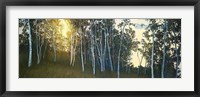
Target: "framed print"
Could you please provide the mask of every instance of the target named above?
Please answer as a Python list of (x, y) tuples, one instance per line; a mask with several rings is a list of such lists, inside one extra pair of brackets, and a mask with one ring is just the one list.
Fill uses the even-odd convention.
[(199, 12), (200, 4), (199, 0), (161, 0), (163, 1), (155, 0), (109, 0), (105, 1), (79, 0), (59, 0), (55, 1), (51, 0), (47, 1), (45, 0), (37, 1), (31, 0), (27, 1), (23, 0), (7, 0), (1, 2), (1, 32), (0, 45), (1, 49), (0, 67), (1, 70), (0, 81), (1, 96), (26, 96), (100, 96), (165, 96), (199, 96), (199, 63), (198, 59), (199, 53)]

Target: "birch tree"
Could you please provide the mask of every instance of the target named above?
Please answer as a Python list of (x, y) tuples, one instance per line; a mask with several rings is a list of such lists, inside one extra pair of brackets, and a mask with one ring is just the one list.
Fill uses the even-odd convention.
[(57, 56), (56, 51), (56, 38), (55, 40), (56, 32), (57, 29), (56, 28), (57, 25), (56, 20), (50, 19), (51, 20), (47, 20), (47, 22), (50, 28), (49, 28), (51, 32), (51, 38), (53, 50), (54, 56), (53, 61), (55, 65), (56, 63), (56, 54)]
[(175, 53), (176, 59), (176, 79), (178, 76), (178, 68), (179, 60), (178, 51), (177, 42), (177, 38), (174, 28), (173, 29), (174, 36), (175, 44), (175, 49), (176, 55)]
[(164, 38), (163, 36), (164, 40), (164, 44), (163, 42), (164, 46), (163, 51), (163, 60), (161, 73), (161, 77), (164, 78), (164, 72), (165, 62), (165, 58), (166, 54), (165, 56), (166, 52), (166, 46), (165, 48), (166, 43), (166, 40), (168, 28), (167, 21), (165, 21), (166, 32), (165, 30), (164, 34)]
[(28, 18), (28, 33), (29, 37), (28, 35), (29, 45), (29, 55), (28, 66), (29, 68), (32, 64), (32, 37), (31, 33), (30, 20)]
[(127, 26), (128, 21), (126, 20), (124, 20), (124, 23), (123, 21), (121, 25), (122, 27), (120, 35), (120, 45), (118, 55), (118, 59), (117, 72), (117, 77), (120, 78), (120, 59), (121, 55), (120, 57), (121, 53), (122, 41), (122, 40), (124, 36), (124, 31), (126, 24)]
[(37, 58), (37, 64), (41, 64), (40, 63), (42, 56), (42, 49), (44, 42), (44, 36), (42, 36), (42, 31), (45, 29), (41, 27), (39, 28), (38, 29), (39, 24), (41, 26), (38, 21), (38, 19), (35, 20), (35, 24), (36, 28), (35, 26), (36, 30), (35, 28), (36, 38), (36, 44)]
[(82, 72), (84, 72), (84, 68), (83, 55), (83, 44), (82, 46), (83, 43), (82, 38), (83, 34), (81, 33), (83, 33), (80, 27), (79, 29), (81, 41), (81, 60), (82, 68)]
[(91, 30), (89, 30), (90, 34), (90, 46), (91, 54), (92, 68), (93, 74), (94, 76), (96, 72), (95, 59), (95, 37), (94, 32), (95, 20), (93, 19), (88, 21), (90, 22), (90, 27), (89, 29)]

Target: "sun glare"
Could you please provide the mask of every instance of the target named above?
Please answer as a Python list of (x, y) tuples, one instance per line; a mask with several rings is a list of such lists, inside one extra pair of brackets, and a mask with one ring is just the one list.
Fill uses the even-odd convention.
[(62, 29), (62, 36), (66, 38), (67, 38), (67, 33), (70, 32), (69, 21), (68, 20), (60, 19), (61, 20), (61, 24), (63, 28)]

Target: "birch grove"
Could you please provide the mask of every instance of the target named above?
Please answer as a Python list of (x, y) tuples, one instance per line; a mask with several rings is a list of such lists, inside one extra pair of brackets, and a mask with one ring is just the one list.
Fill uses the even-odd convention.
[[(48, 68), (42, 71), (49, 70), (55, 70), (44, 74), (55, 73), (54, 78), (55, 77), (63, 73), (63, 77), (68, 75), (70, 77), (77, 77), (77, 72), (84, 77), (95, 77), (106, 78), (108, 77), (123, 78), (180, 78), (181, 76), (181, 19), (19, 19), (19, 46), (20, 64), (23, 64), (23, 60), (28, 60), (28, 66), (26, 65), (30, 70), (35, 69), (31, 66), (35, 64), (35, 67)], [(53, 69), (47, 69), (53, 67), (55, 68), (59, 66), (67, 70)], [(62, 73), (57, 74), (58, 71)], [(27, 70), (25, 69), (19, 69), (22, 70)], [(25, 75), (19, 73), (23, 76)]]

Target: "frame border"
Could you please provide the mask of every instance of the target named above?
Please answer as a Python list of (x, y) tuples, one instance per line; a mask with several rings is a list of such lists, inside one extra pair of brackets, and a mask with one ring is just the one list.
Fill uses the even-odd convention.
[[(184, 97), (192, 97), (190, 96), (199, 97), (200, 95), (200, 83), (199, 85), (200, 78), (199, 74), (200, 68), (199, 63), (200, 65), (200, 60), (198, 59), (200, 54), (199, 50), (200, 46), (197, 42), (200, 42), (200, 33), (199, 35), (200, 27), (200, 0), (27, 0), (0, 0), (0, 80), (0, 96), (4, 97), (6, 96), (17, 97), (38, 96), (49, 96), (53, 97), (62, 96), (70, 96), (68, 97), (77, 96), (103, 96), (107, 97), (116, 96), (129, 96), (127, 97), (136, 96), (141, 97), (148, 96), (152, 97), (157, 96), (168, 96), (175, 97), (179, 96)], [(65, 91), (67, 92), (61, 91), (26, 91), (6, 91), (6, 6), (194, 6), (194, 28), (195, 32), (194, 41), (194, 53), (195, 51), (194, 60), (194, 91), (172, 91), (174, 92), (168, 91), (135, 91), (131, 92), (127, 91), (92, 91), (94, 92), (90, 91), (85, 92), (81, 91)]]

